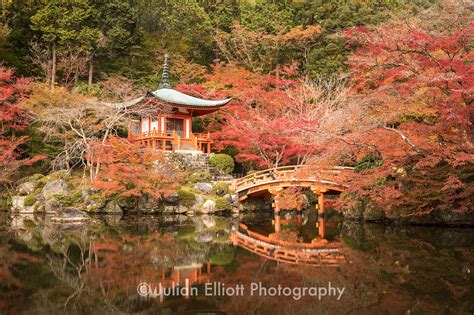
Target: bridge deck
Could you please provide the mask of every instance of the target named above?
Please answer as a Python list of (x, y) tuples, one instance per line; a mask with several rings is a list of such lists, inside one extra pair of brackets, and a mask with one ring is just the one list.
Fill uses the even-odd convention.
[(348, 187), (342, 183), (342, 178), (345, 172), (354, 170), (350, 167), (336, 167), (329, 169), (318, 170), (317, 172), (309, 166), (301, 165), (294, 165), (268, 169), (254, 173), (233, 181), (232, 189), (238, 193), (241, 198), (253, 193), (274, 188), (295, 186), (302, 187), (309, 187), (314, 189), (342, 191)]

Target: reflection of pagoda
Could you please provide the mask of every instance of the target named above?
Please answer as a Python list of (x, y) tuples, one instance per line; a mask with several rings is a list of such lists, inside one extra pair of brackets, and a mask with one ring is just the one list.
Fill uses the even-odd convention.
[[(149, 285), (156, 286), (161, 285), (162, 288), (171, 289), (178, 287), (187, 288), (186, 292), (191, 292), (191, 286), (206, 283), (210, 281), (211, 273), (211, 262), (205, 263), (194, 263), (186, 265), (181, 265), (170, 267), (165, 267), (158, 271), (160, 278), (155, 281), (157, 282)], [(156, 293), (152, 286), (152, 291), (147, 295), (146, 299), (156, 298), (161, 303), (165, 303), (166, 296), (160, 293), (157, 289)], [(184, 295), (184, 299), (189, 299), (190, 295)]]

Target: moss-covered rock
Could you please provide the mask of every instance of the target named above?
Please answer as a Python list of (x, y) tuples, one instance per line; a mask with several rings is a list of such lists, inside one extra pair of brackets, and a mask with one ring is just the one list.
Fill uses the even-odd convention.
[(189, 191), (184, 189), (181, 189), (177, 191), (177, 192), (179, 199), (180, 204), (187, 207), (192, 207), (194, 204), (196, 200), (195, 194)]
[(200, 182), (207, 182), (211, 180), (212, 178), (211, 174), (208, 172), (197, 172), (193, 173), (189, 176), (188, 181), (189, 183), (194, 184)]
[(27, 207), (32, 206), (37, 202), (37, 198), (35, 196), (31, 195), (27, 196), (26, 196), (24, 200), (24, 206), (26, 206)]
[(230, 184), (222, 182), (218, 182), (213, 184), (212, 193), (218, 196), (223, 196), (230, 193), (229, 185)]
[(215, 204), (216, 202), (215, 209), (217, 211), (223, 211), (232, 209), (232, 205), (228, 199), (223, 197), (218, 197), (217, 199), (216, 197)]

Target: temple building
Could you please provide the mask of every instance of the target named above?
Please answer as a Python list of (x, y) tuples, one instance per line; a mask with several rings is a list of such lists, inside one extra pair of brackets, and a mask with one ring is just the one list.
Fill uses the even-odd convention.
[[(138, 142), (145, 146), (159, 150), (172, 151), (197, 151), (210, 154), (212, 141), (209, 133), (203, 134), (193, 132), (192, 127), (192, 118), (209, 114), (218, 110), (230, 102), (230, 98), (222, 100), (206, 100), (191, 96), (178, 91), (172, 88), (168, 74), (168, 55), (165, 55), (161, 82), (157, 90), (147, 92), (144, 96), (122, 104), (127, 107), (136, 106), (144, 106), (150, 109), (146, 114), (142, 114), (129, 121), (128, 128), (128, 140)], [(167, 109), (163, 110), (163, 105)], [(156, 111), (152, 110), (156, 107)]]

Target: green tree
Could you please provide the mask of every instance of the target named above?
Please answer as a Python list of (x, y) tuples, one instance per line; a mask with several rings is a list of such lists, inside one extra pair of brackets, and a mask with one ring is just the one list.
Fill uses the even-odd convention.
[(40, 32), (39, 40), (47, 45), (50, 58), (50, 74), (48, 78), (51, 86), (54, 86), (57, 74), (57, 56), (58, 50), (63, 51), (71, 49), (86, 51), (90, 57), (90, 52), (98, 42), (99, 38), (99, 30), (90, 22), (95, 20), (95, 12), (88, 0), (51, 0), (31, 17), (31, 29)]

